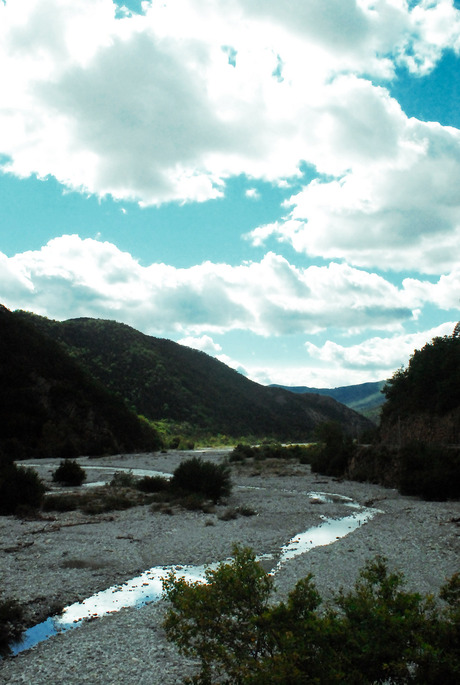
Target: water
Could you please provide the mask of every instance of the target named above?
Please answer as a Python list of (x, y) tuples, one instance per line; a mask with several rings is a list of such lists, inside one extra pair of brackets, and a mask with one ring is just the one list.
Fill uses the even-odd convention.
[[(51, 617), (26, 631), (21, 641), (11, 645), (11, 653), (15, 655), (30, 648), (56, 634), (78, 627), (84, 620), (93, 620), (109, 613), (113, 613), (128, 607), (139, 607), (159, 600), (162, 595), (162, 579), (172, 571), (189, 581), (204, 581), (206, 569), (217, 567), (217, 562), (211, 566), (187, 566), (154, 567), (125, 583), (111, 587), (84, 600), (66, 607), (60, 615)], [(350, 515), (337, 519), (323, 517), (323, 523), (300, 533), (291, 538), (281, 549), (277, 563), (271, 574), (276, 574), (282, 566), (298, 556), (306, 553), (315, 547), (328, 545), (349, 534), (374, 517), (380, 510), (360, 506), (348, 497), (317, 492), (311, 492), (307, 494), (311, 501), (340, 503), (354, 511)], [(260, 559), (268, 557), (261, 554)]]

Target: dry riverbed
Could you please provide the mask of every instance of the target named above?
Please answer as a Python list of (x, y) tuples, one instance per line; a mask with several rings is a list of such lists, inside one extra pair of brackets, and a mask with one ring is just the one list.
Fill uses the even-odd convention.
[[(31, 620), (38, 621), (62, 607), (127, 580), (154, 566), (209, 564), (230, 557), (234, 543), (252, 547), (257, 554), (270, 556), (264, 563), (268, 570), (275, 566), (281, 549), (294, 535), (320, 524), (324, 517), (340, 518), (351, 513), (341, 499), (325, 502), (307, 493), (318, 492), (348, 496), (360, 504), (380, 510), (369, 522), (330, 545), (318, 547), (282, 565), (276, 575), (277, 597), (284, 597), (298, 579), (312, 572), (322, 597), (328, 598), (341, 587), (351, 587), (366, 560), (378, 554), (385, 554), (391, 568), (404, 571), (409, 589), (436, 593), (447, 577), (460, 570), (460, 506), (458, 502), (423, 502), (377, 486), (311, 475), (309, 467), (293, 463), (264, 463), (232, 466), (233, 494), (210, 513), (175, 510), (173, 514), (153, 513), (148, 506), (96, 515), (77, 512), (43, 514), (42, 519), (24, 520), (0, 516), (0, 576), (4, 593), (26, 605)], [(56, 636), (0, 663), (0, 683), (40, 685), (63, 681), (67, 685), (125, 683), (167, 685), (180, 682), (191, 667), (165, 639), (160, 623), (165, 607), (161, 601), (138, 609), (128, 609), (85, 623), (82, 627)], [(111, 474), (102, 467), (155, 470), (170, 473), (192, 453), (172, 452), (167, 454), (125, 455), (95, 459), (81, 458), (77, 461), (87, 470), (88, 481), (110, 480)], [(60, 460), (43, 460), (35, 468), (48, 483)], [(228, 509), (249, 508), (257, 513), (228, 520)], [(205, 459), (220, 462), (227, 452), (213, 450), (200, 453)]]

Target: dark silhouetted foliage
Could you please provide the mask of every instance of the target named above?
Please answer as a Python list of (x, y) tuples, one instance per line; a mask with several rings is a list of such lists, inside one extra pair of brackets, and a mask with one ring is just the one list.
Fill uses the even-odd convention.
[(9, 652), (9, 645), (14, 642), (18, 641), (22, 634), (24, 629), (23, 618), (24, 620), (24, 612), (21, 606), (16, 600), (8, 599), (0, 599), (0, 655), (7, 655)]
[(36, 472), (31, 468), (25, 468), (11, 463), (0, 466), (0, 514), (5, 515), (18, 513), (22, 509), (37, 509), (40, 507), (46, 488)]
[(61, 462), (58, 468), (54, 472), (52, 476), (53, 481), (68, 486), (79, 486), (86, 480), (86, 471), (74, 460), (65, 459), (65, 460)]
[(326, 422), (319, 425), (315, 431), (315, 435), (321, 446), (312, 457), (311, 462), (312, 471), (331, 476), (343, 476), (347, 469), (350, 460), (354, 453), (355, 447), (350, 436), (344, 433), (341, 426), (335, 422)]
[(420, 350), (416, 350), (410, 359), (407, 368), (397, 370), (382, 390), (386, 398), (382, 414), (383, 418), (387, 419), (391, 416), (405, 416), (422, 412), (441, 415), (460, 406), (460, 337), (456, 328), (451, 336), (437, 337), (427, 344)]
[(136, 488), (141, 491), (147, 493), (152, 493), (165, 491), (169, 489), (170, 485), (169, 479), (161, 476), (146, 476), (139, 479), (136, 483)]
[(419, 442), (414, 442), (403, 447), (399, 451), (400, 472), (399, 481), (399, 489), (402, 494), (417, 495), (427, 500), (440, 500), (455, 499), (460, 497), (460, 450), (439, 445), (429, 445)]

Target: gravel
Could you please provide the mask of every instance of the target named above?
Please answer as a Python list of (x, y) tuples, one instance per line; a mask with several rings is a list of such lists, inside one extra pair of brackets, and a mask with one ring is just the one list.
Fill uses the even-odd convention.
[[(293, 535), (320, 524), (324, 517), (338, 518), (351, 513), (341, 500), (323, 503), (306, 494), (313, 491), (349, 496), (361, 505), (371, 506), (381, 512), (357, 530), (329, 545), (316, 548), (282, 565), (276, 575), (277, 599), (284, 598), (298, 579), (312, 572), (323, 599), (331, 597), (340, 587), (351, 588), (366, 560), (380, 554), (387, 556), (389, 567), (404, 572), (408, 588), (435, 595), (446, 578), (459, 571), (460, 527), (460, 504), (456, 502), (424, 502), (375, 485), (338, 480), (312, 474), (308, 466), (291, 463), (232, 465), (233, 494), (212, 513), (181, 511), (168, 515), (142, 507), (92, 517), (78, 512), (45, 514), (41, 520), (23, 520), (0, 516), (1, 581), (5, 594), (24, 603), (33, 624), (58, 609), (137, 575), (152, 566), (199, 565), (228, 559), (235, 543), (252, 547), (256, 553), (270, 556), (263, 562), (268, 571), (275, 566), (281, 548)], [(139, 609), (127, 609), (84, 623), (81, 627), (55, 636), (0, 663), (0, 683), (38, 685), (60, 682), (70, 685), (134, 684), (167, 685), (182, 682), (184, 676), (193, 672), (193, 663), (178, 654), (174, 646), (166, 641), (161, 625), (166, 605), (162, 600)], [(94, 466), (154, 470), (171, 473), (190, 452), (173, 452), (166, 454), (121, 455), (94, 460), (83, 457), (78, 460), (83, 467)], [(35, 468), (49, 482), (59, 460), (42, 460)], [(251, 507), (258, 515), (224, 520), (229, 508)], [(90, 482), (106, 479), (108, 471), (90, 468), (87, 472)], [(225, 451), (202, 451), (203, 458), (219, 462), (225, 457)]]

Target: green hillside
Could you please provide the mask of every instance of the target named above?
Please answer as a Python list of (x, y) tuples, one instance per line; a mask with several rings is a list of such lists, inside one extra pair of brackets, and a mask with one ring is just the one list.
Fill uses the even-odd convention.
[(16, 316), (32, 323), (42, 332), (57, 341), (68, 354), (83, 364), (87, 371), (139, 413), (152, 420), (166, 419), (171, 421), (187, 423), (203, 433), (237, 436), (271, 437), (283, 440), (307, 440), (318, 423), (333, 420), (338, 422), (354, 434), (367, 430), (370, 424), (363, 417), (328, 397), (316, 395), (296, 395), (283, 389), (260, 386), (210, 356), (168, 340), (145, 335), (126, 325), (112, 321), (84, 318), (58, 322), (19, 311)]
[(125, 451), (156, 449), (159, 445), (159, 438), (155, 431), (126, 408), (125, 404), (95, 380), (55, 342), (32, 326), (26, 317), (18, 316), (0, 305), (0, 458), (4, 459), (52, 456), (57, 457), (68, 457), (83, 454), (115, 453)]

